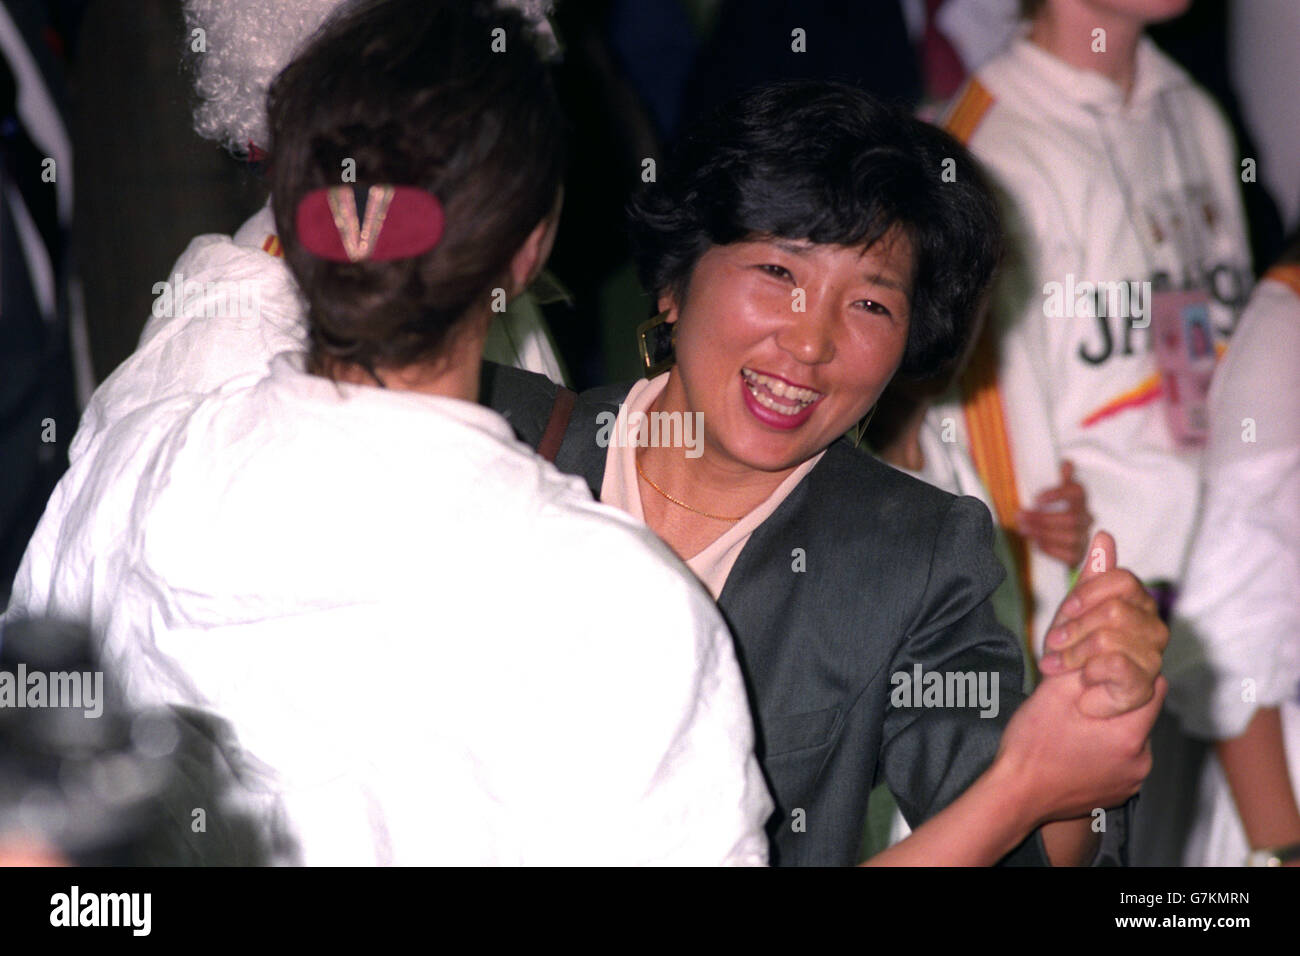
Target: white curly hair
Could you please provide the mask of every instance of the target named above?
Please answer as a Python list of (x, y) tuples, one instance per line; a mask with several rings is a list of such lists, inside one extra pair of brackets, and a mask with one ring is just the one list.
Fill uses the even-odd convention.
[(344, 0), (184, 0), (187, 48), (193, 50), (196, 29), (202, 31), (203, 49), (194, 53), (196, 71), (195, 90), (199, 99), (194, 112), (194, 127), (199, 136), (220, 142), (234, 153), (246, 153), (251, 143), (263, 148), (269, 145), (266, 109), (266, 93), (275, 76), (290, 62), (297, 49)]
[[(186, 46), (196, 61), (194, 128), (201, 137), (219, 142), (237, 155), (247, 154), (252, 144), (264, 149), (270, 145), (265, 100), (271, 82), (330, 14), (348, 0), (185, 0)], [(543, 55), (554, 55), (558, 47), (546, 19), (553, 6), (553, 0), (496, 0), (500, 6), (516, 7), (534, 26)], [(202, 31), (203, 51), (194, 50), (197, 29)]]

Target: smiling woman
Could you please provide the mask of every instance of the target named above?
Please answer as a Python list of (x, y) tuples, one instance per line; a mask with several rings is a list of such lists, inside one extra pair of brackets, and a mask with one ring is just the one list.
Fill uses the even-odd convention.
[[(659, 302), (671, 321), (679, 322), (677, 371), (660, 399), (660, 406), (701, 409), (719, 451), (779, 476), (831, 443), (865, 413), (894, 372), (903, 355), (909, 326), (910, 244), (904, 236), (866, 249), (765, 238), (713, 247), (696, 264), (689, 293), (682, 301), (669, 292)], [(733, 374), (717, 374), (726, 365)]]
[[(876, 861), (892, 863), (1080, 862), (1123, 859), (1124, 813), (1111, 813), (1102, 839), (1091, 829), (1094, 808), (1122, 805), (1148, 770), (1145, 740), (1163, 694), (1158, 665), (1167, 635), (1135, 579), (1107, 557), (1107, 572), (1085, 575), (1067, 615), (1073, 670), (1050, 677), (1025, 702), (1022, 658), (1015, 640), (996, 623), (989, 598), (1001, 578), (988, 511), (975, 499), (954, 497), (897, 472), (854, 448), (842, 436), (867, 413), (898, 368), (923, 377), (959, 361), (969, 337), (973, 315), (998, 257), (998, 226), (993, 203), (969, 154), (947, 135), (844, 85), (796, 81), (745, 93), (687, 134), (656, 184), (632, 204), (632, 236), (642, 278), (674, 332), (676, 365), (651, 380), (577, 395), (568, 414), (549, 381), (506, 369), (492, 370), (485, 395), (532, 445), (546, 444), (560, 469), (583, 476), (596, 497), (646, 522), (709, 588), (731, 626), (757, 725), (758, 754), (778, 807), (768, 826), (773, 863), (846, 865), (855, 861), (873, 783), (886, 782), (915, 833)], [(624, 447), (598, 442), (600, 423), (648, 413), (700, 414), (705, 428), (701, 455), (661, 445)], [(959, 674), (998, 688), (996, 704), (947, 700), (942, 707), (891, 701), (892, 674)]]
[(757, 509), (797, 472), (863, 417), (890, 379), (902, 358), (908, 335), (912, 244), (897, 230), (867, 249), (771, 237), (711, 247), (699, 259), (683, 293), (665, 292), (658, 301), (666, 321), (677, 323), (677, 363), (653, 405), (656, 411), (700, 413), (705, 427), (705, 462), (689, 461), (669, 448), (646, 449), (639, 463), (641, 480), (667, 493), (644, 505), (644, 517), (686, 561), (694, 557), (718, 537), (719, 526), (697, 522), (672, 505), (678, 496), (709, 514), (740, 515)]

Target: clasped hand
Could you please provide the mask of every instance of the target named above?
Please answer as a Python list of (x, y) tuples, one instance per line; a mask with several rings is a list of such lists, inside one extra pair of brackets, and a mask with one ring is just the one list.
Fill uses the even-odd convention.
[(1135, 793), (1151, 767), (1149, 735), (1168, 689), (1160, 669), (1169, 631), (1157, 616), (1155, 604), (1132, 573), (1115, 566), (1115, 544), (1111, 535), (1100, 531), (1093, 539), (1079, 581), (1062, 604), (1047, 635), (1041, 670), (1045, 678), (1013, 716), (1002, 739), (998, 760), (1015, 775), (1034, 781), (1029, 796), (1030, 814), (1039, 821), (1086, 816), (1100, 807), (1116, 806)]
[(1116, 566), (1115, 542), (1107, 532), (1099, 532), (1092, 540), (1079, 580), (1060, 607), (1047, 634), (1040, 669), (1045, 678), (1080, 669), (1085, 690), (1079, 704), (1081, 712), (1092, 717), (1114, 717), (1141, 707), (1152, 699), (1169, 637), (1168, 629), (1157, 615), (1157, 605), (1132, 573)]

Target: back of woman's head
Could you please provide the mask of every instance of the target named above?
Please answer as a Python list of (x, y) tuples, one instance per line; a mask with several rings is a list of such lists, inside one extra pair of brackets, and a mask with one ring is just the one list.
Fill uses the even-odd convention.
[[(538, 54), (533, 29), (518, 12), (480, 0), (365, 0), (342, 7), (273, 83), (269, 96), (272, 207), (287, 261), (307, 300), (312, 364), (331, 358), (370, 369), (403, 367), (438, 357), (452, 327), (478, 302), (486, 305), (493, 286), (504, 285), (512, 256), (554, 206), (563, 171), (563, 123), (548, 74)], [(385, 184), (416, 186), (438, 197), (445, 217), (444, 233), (431, 250), (407, 258), (335, 262), (308, 251), (297, 231), (298, 206), (311, 191), (354, 183), (358, 186)]]
[(750, 89), (685, 133), (654, 184), (633, 200), (630, 211), (633, 248), (643, 285), (655, 296), (668, 292), (684, 297), (696, 262), (709, 247), (760, 237), (776, 237), (856, 247), (869, 246), (900, 230), (910, 240), (914, 261), (910, 332), (900, 373), (926, 377), (955, 362), (963, 352), (979, 300), (991, 277), (1000, 249), (996, 204), (971, 155), (947, 134), (849, 85), (822, 81), (787, 81)]

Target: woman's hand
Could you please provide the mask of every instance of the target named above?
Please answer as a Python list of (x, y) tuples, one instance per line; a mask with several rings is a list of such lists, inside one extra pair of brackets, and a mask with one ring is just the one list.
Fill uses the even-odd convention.
[(1019, 531), (1045, 553), (1075, 568), (1085, 559), (1088, 533), (1094, 518), (1087, 510), (1085, 489), (1074, 479), (1074, 465), (1064, 460), (1061, 464), (1061, 483), (1039, 494), (1035, 499), (1035, 509), (1021, 511), (1018, 517)]
[[(994, 764), (951, 804), (915, 830), (909, 837), (872, 858), (864, 865), (992, 865), (1009, 853), (1037, 828), (1046, 824), (1043, 841), (1052, 855), (1046, 831), (1077, 822), (1086, 828), (1095, 809), (1120, 805), (1137, 790), (1152, 765), (1147, 739), (1168, 687), (1163, 677), (1158, 679), (1153, 699), (1138, 710), (1112, 718), (1089, 717), (1079, 709), (1087, 689), (1078, 670), (1045, 679), (1012, 717), (1002, 737)], [(1074, 839), (1069, 849), (1085, 857), (1083, 841)], [(1081, 858), (1063, 862), (1085, 863)]]
[(1116, 552), (1113, 537), (1100, 531), (1093, 540), (1077, 584), (1062, 604), (1045, 638), (1045, 654), (1039, 666), (1045, 677), (1078, 670), (1086, 689), (1079, 709), (1091, 717), (1113, 717), (1146, 705), (1152, 698), (1170, 633), (1156, 613), (1156, 604), (1131, 572), (1115, 567)]
[(1045, 678), (1022, 706), (1016, 710), (1004, 733), (991, 773), (1004, 779), (1018, 781), (1024, 814), (1037, 826), (1048, 821), (1090, 816), (1094, 809), (1117, 806), (1134, 794), (1152, 767), (1148, 737), (1168, 689), (1164, 677), (1157, 678), (1151, 699), (1143, 706), (1116, 717), (1093, 717), (1081, 709), (1089, 691), (1080, 669)]

